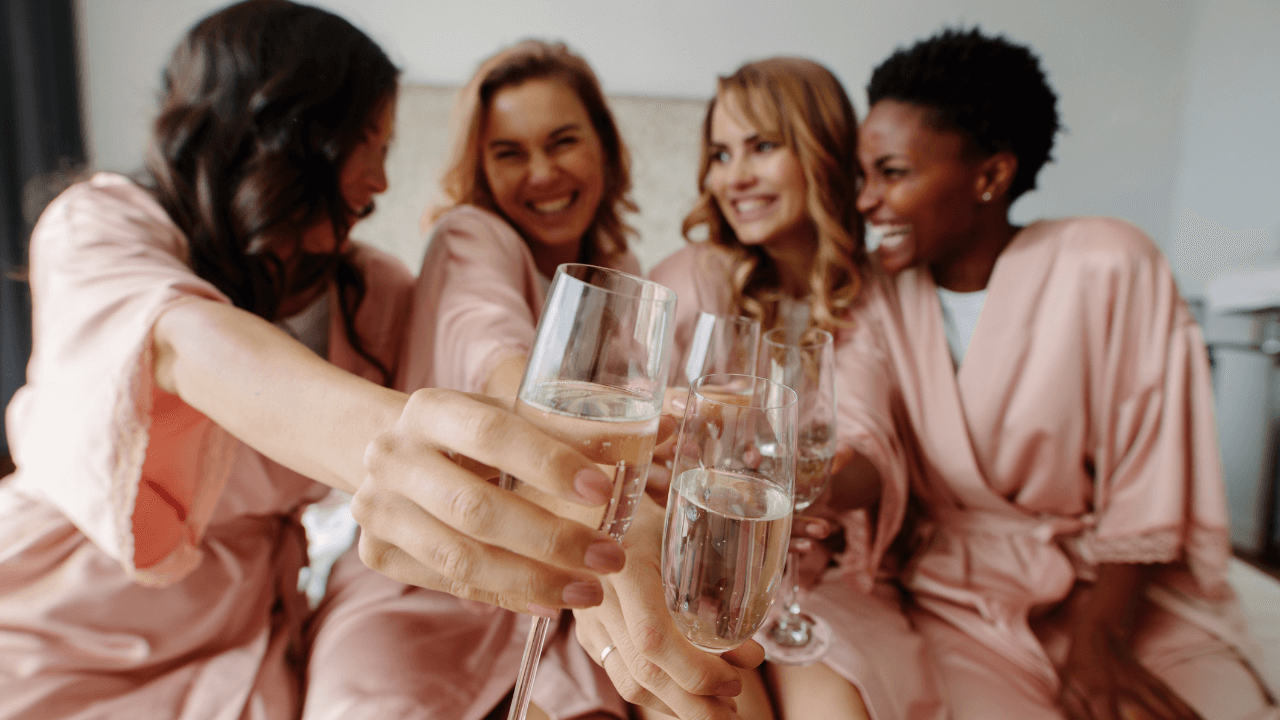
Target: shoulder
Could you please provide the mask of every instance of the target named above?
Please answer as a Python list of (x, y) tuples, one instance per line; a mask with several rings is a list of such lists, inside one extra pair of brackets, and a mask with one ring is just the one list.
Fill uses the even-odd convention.
[(1021, 232), (1032, 245), (1039, 244), (1051, 248), (1058, 257), (1096, 268), (1117, 267), (1130, 267), (1136, 265), (1164, 265), (1164, 256), (1153, 240), (1141, 229), (1129, 222), (1120, 219), (1104, 217), (1077, 217), (1040, 221), (1028, 226)]
[(439, 216), (431, 231), (432, 238), (443, 237), (489, 238), (507, 244), (524, 244), (516, 230), (502, 217), (488, 210), (473, 205), (463, 204), (450, 209)]
[(84, 259), (105, 254), (131, 254), (141, 247), (148, 247), (186, 263), (188, 255), (187, 239), (149, 191), (124, 176), (111, 173), (98, 173), (88, 180), (73, 185), (54, 199), (44, 211), (32, 232), (31, 249), (33, 263), (41, 258), (70, 259), (72, 255)]
[(405, 285), (412, 284), (414, 277), (412, 273), (398, 257), (386, 251), (353, 239), (351, 242), (354, 261), (366, 279), (382, 283), (390, 283), (398, 285)]

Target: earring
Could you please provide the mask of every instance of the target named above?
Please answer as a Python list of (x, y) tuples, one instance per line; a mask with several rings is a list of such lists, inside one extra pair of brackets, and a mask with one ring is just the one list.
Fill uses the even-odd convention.
[(983, 193), (981, 198), (983, 202), (990, 202), (992, 198), (992, 194), (989, 190)]

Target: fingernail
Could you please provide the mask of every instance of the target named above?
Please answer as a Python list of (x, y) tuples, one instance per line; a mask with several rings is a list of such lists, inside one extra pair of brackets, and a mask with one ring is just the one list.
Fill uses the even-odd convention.
[(574, 488), (582, 498), (595, 505), (601, 505), (609, 503), (613, 494), (613, 483), (603, 474), (597, 470), (589, 469), (582, 469), (574, 476)]
[(810, 534), (818, 538), (824, 538), (829, 534), (829, 530), (825, 522), (808, 522), (807, 530)]
[(805, 538), (795, 539), (794, 543), (795, 549), (799, 552), (807, 552), (813, 549), (813, 545), (811, 540)]
[(587, 567), (595, 571), (603, 573), (613, 573), (622, 569), (626, 559), (624, 550), (614, 540), (596, 542), (587, 547), (584, 557), (584, 562)]
[(592, 582), (579, 581), (571, 583), (565, 587), (562, 598), (567, 605), (575, 607), (592, 607), (601, 603), (603, 599), (603, 591), (601, 586)]
[(671, 406), (674, 412), (683, 412), (687, 405), (687, 393), (674, 396), (671, 400)]
[(532, 614), (536, 616), (552, 619), (558, 618), (560, 611), (556, 609), (532, 603), (528, 603), (527, 610)]
[(739, 695), (742, 690), (742, 684), (741, 680), (734, 680), (723, 684), (714, 691), (715, 696), (730, 697)]

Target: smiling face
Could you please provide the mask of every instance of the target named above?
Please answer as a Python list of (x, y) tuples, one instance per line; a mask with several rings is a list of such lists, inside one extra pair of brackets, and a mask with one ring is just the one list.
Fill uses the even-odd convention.
[(785, 145), (780, 132), (753, 127), (740, 110), (736, 97), (720, 95), (712, 111), (709, 144), (710, 160), (705, 185), (740, 242), (746, 245), (782, 246), (812, 240), (813, 232), (806, 205), (806, 183), (801, 164), (794, 151)]
[(892, 274), (918, 264), (936, 265), (949, 263), (964, 255), (972, 245), (980, 203), (979, 192), (983, 158), (970, 151), (970, 140), (958, 131), (938, 131), (926, 124), (926, 107), (890, 100), (883, 100), (874, 104), (859, 132), (858, 156), (866, 178), (857, 200), (858, 209), (866, 218), (869, 247), (879, 239), (877, 254), (885, 271)]
[(490, 102), (481, 137), (484, 175), (497, 207), (534, 248), (559, 248), (579, 244), (593, 222), (604, 191), (604, 152), (584, 104), (568, 86), (554, 79), (534, 79), (498, 90)]

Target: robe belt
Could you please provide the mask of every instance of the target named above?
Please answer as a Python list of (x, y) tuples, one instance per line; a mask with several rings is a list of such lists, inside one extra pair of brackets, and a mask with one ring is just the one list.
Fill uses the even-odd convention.
[(1065, 599), (1086, 565), (1076, 549), (1079, 538), (1093, 526), (1093, 517), (1032, 516), (1005, 509), (935, 509), (930, 519), (919, 524), (921, 545), (903, 577), (906, 585), (912, 591), (915, 602), (1042, 678), (1050, 692), (1058, 692), (1057, 672), (1028, 623), (1032, 613)]

